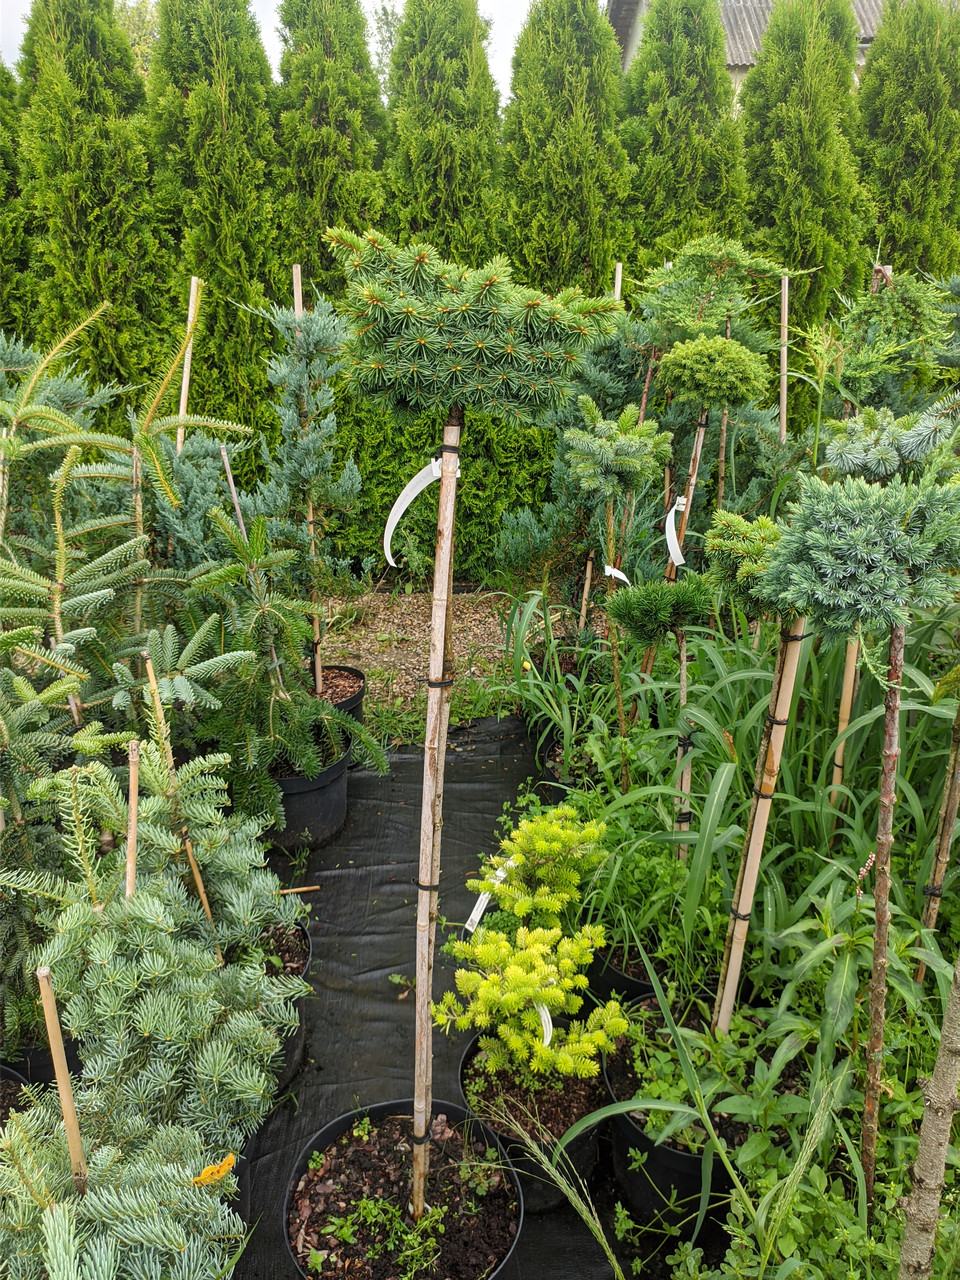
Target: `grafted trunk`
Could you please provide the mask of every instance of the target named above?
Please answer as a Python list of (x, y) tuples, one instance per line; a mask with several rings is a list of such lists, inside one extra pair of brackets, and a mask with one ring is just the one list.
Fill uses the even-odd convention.
[(884, 736), (874, 877), (875, 916), (873, 965), (870, 988), (870, 1023), (867, 1053), (867, 1071), (861, 1141), (861, 1160), (863, 1167), (869, 1216), (873, 1215), (879, 1109), (884, 1041), (887, 980), (889, 922), (890, 858), (893, 839), (893, 814), (896, 801), (896, 771), (900, 753), (899, 726), (905, 633), (903, 625), (891, 627), (885, 707)]

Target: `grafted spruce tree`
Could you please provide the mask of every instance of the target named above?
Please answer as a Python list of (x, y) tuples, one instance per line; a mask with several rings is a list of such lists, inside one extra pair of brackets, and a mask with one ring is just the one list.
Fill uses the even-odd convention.
[(29, 237), (31, 292), (36, 301), (32, 337), (45, 344), (106, 300), (112, 305), (81, 336), (77, 349), (84, 367), (95, 381), (138, 382), (155, 361), (163, 325), (161, 281), (166, 274), (155, 229), (141, 120), (134, 113), (144, 97), (128, 42), (113, 18), (112, 0), (35, 0), (20, 63), (22, 113), (19, 134), (19, 176)]
[(344, 225), (357, 232), (378, 221), (383, 207), (380, 179), (374, 171), (386, 128), (386, 117), (366, 41), (366, 22), (358, 0), (283, 0), (279, 8), (284, 46), (280, 67), (277, 183), (280, 242), (279, 256), (301, 263), (304, 275), (324, 294), (340, 292), (344, 281), (323, 236), (327, 225)]
[(385, 176), (388, 192), (388, 225), (400, 243), (426, 236), (442, 254), (476, 267), (496, 251), (499, 208), (497, 148), (499, 141), (498, 94), (489, 70), (486, 48), (488, 23), (478, 16), (476, 0), (408, 0), (392, 53), (389, 87), (391, 121)]
[(274, 143), (269, 104), (271, 75), (256, 23), (244, 0), (160, 0), (159, 36), (153, 57), (148, 88), (149, 118), (156, 165), (159, 212), (167, 232), (180, 248), (180, 269), (172, 284), (180, 315), (185, 314), (190, 275), (207, 281), (206, 299), (193, 355), (191, 403), (208, 414), (264, 429), (272, 425), (265, 365), (269, 344), (268, 322), (247, 309), (264, 306), (264, 284), (275, 264), (273, 203), (267, 179), (273, 162)]
[(628, 206), (634, 229), (636, 259), (641, 269), (674, 258), (685, 242), (710, 232), (732, 237), (741, 235), (746, 191), (742, 138), (739, 124), (732, 116), (733, 90), (726, 64), (725, 38), (717, 0), (652, 0), (639, 50), (624, 79), (624, 118), (620, 134), (629, 159), (636, 166)]
[(513, 57), (512, 98), (505, 111), (503, 161), (504, 246), (521, 279), (550, 292), (572, 285), (599, 292), (612, 284), (614, 261), (627, 258), (630, 231), (619, 210), (629, 191), (629, 162), (617, 132), (621, 104), (619, 47), (609, 21), (594, 0), (534, 0)]
[(754, 67), (746, 77), (741, 94), (749, 190), (748, 215), (755, 227), (754, 247), (782, 262), (788, 270), (811, 273), (796, 276), (791, 285), (791, 324), (801, 328), (822, 322), (836, 289), (855, 291), (861, 284), (867, 264), (863, 246), (870, 234), (871, 204), (860, 184), (852, 151), (843, 129), (849, 118), (848, 96), (852, 85), (854, 62), (852, 51), (841, 60), (836, 43), (837, 19), (825, 0), (777, 0)]
[(436, 408), (446, 413), (440, 459), (440, 492), (429, 670), (419, 873), (418, 880), (413, 1212), (417, 1221), (423, 1215), (428, 1149), (424, 1142), (431, 1111), (431, 988), (440, 857), (445, 749), (453, 675), (452, 636), (453, 547), (457, 462), (465, 406), (477, 407), (522, 424), (569, 393), (572, 375), (585, 349), (604, 332), (619, 305), (611, 298), (586, 298), (573, 289), (552, 298), (513, 283), (509, 263), (501, 257), (474, 271), (443, 260), (429, 244), (399, 246), (371, 231), (361, 238), (339, 228), (330, 231), (331, 242), (349, 281), (345, 308), (355, 331), (347, 346), (347, 379), (364, 392), (386, 402), (401, 413)]
[(863, 133), (861, 146), (865, 178), (878, 204), (883, 261), (890, 261), (898, 268), (948, 274), (960, 267), (960, 16), (956, 7), (938, 0), (888, 0), (877, 36), (869, 49), (859, 91)]

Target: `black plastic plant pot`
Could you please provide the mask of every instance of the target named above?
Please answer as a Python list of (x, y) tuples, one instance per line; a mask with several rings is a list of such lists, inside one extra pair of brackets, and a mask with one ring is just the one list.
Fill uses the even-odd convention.
[[(701, 1154), (680, 1150), (662, 1143), (658, 1145), (643, 1130), (631, 1113), (611, 1117), (613, 1169), (627, 1208), (640, 1226), (657, 1226), (679, 1232), (681, 1237), (690, 1238), (698, 1215), (702, 1184), (703, 1163)], [(720, 1158), (714, 1154), (711, 1175), (711, 1191), (707, 1218), (721, 1224), (725, 1218), (731, 1182)], [(614, 1095), (604, 1058), (603, 1075), (611, 1101), (622, 1101)]]
[[(35, 1046), (22, 1046), (14, 1051), (14, 1055), (0, 1065), (0, 1071), (5, 1070), (9, 1072), (16, 1078), (31, 1084), (51, 1083), (55, 1078), (52, 1056), (48, 1044)], [(71, 1074), (78, 1074), (82, 1071), (77, 1042), (64, 1035), (64, 1048), (67, 1065)]]
[(540, 774), (536, 788), (544, 803), (555, 806), (568, 802), (569, 797), (569, 786), (565, 785), (550, 758), (550, 754), (559, 741), (556, 731), (552, 727), (547, 733), (541, 745), (536, 748), (535, 756), (540, 769)]
[(596, 953), (587, 971), (590, 992), (599, 1003), (604, 1003), (617, 995), (624, 1004), (640, 999), (651, 997), (654, 993), (652, 985), (646, 979), (642, 980), (631, 976), (618, 968), (610, 962), (608, 956)]
[(364, 724), (363, 703), (366, 687), (366, 680), (365, 673), (358, 669), (343, 665), (324, 665), (323, 673), (338, 672), (346, 673), (361, 680), (360, 688), (356, 692), (341, 700), (335, 700), (332, 704), (339, 710), (349, 715), (359, 723)]
[(303, 847), (318, 848), (332, 840), (344, 826), (347, 818), (347, 769), (350, 759), (349, 747), (343, 756), (311, 779), (298, 775), (276, 779), (281, 790), (286, 823), (283, 831), (271, 830), (268, 837), (273, 844), (291, 851)]
[[(21, 1088), (28, 1086), (28, 1081), (20, 1073), (3, 1063), (0, 1063), (0, 1080), (12, 1081)], [(3, 1125), (7, 1116), (0, 1110), (0, 1129)]]
[[(540, 1162), (530, 1154), (525, 1144), (512, 1136), (501, 1133), (494, 1128), (500, 1142), (505, 1148), (523, 1189), (525, 1211), (531, 1214), (545, 1213), (558, 1208), (566, 1202), (566, 1196), (562, 1189), (549, 1179)], [(599, 1155), (599, 1129), (595, 1126), (581, 1134), (564, 1149), (567, 1163), (582, 1181), (586, 1182), (597, 1166)], [(480, 1038), (478, 1034), (467, 1045), (461, 1058), (459, 1069), (459, 1084), (465, 1107), (469, 1107), (465, 1089), (466, 1068), (478, 1051)], [(548, 1144), (537, 1142), (542, 1152), (550, 1154)]]
[[(303, 1061), (305, 1045), (305, 1033), (304, 1010), (306, 997), (301, 997), (294, 1003), (298, 1016), (298, 1026), (296, 1031), (285, 1039), (283, 1049), (283, 1057), (277, 1081), (277, 1094), (284, 1093), (300, 1070)], [(295, 927), (302, 932), (308, 947), (306, 964), (300, 976), (306, 979), (310, 971), (313, 955), (313, 945), (309, 930), (303, 922), (297, 920)]]
[[(290, 1241), (288, 1226), (289, 1207), (312, 1154), (331, 1146), (366, 1116), (374, 1123), (395, 1116), (411, 1117), (413, 1113), (413, 1099), (404, 1099), (359, 1108), (336, 1118), (313, 1135), (300, 1152), (293, 1166), (282, 1209), (282, 1231), (294, 1273), (306, 1280), (316, 1280), (316, 1276), (304, 1270), (298, 1261)], [(485, 1145), (495, 1149), (516, 1195), (518, 1216), (516, 1228), (509, 1249), (493, 1270), (486, 1273), (477, 1280), (505, 1280), (512, 1272), (507, 1270), (522, 1230), (524, 1211), (524, 1197), (520, 1182), (504, 1145), (496, 1133), (460, 1104), (433, 1099), (431, 1116), (445, 1115), (452, 1127), (479, 1126)]]

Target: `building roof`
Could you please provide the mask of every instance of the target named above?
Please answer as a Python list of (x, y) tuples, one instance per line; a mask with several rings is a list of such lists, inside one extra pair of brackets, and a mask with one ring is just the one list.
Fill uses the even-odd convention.
[[(753, 65), (773, 6), (773, 0), (720, 0), (721, 16), (727, 39), (727, 63), (729, 67), (745, 67)], [(608, 16), (622, 49), (626, 51), (637, 43), (631, 39), (636, 24), (648, 7), (648, 0), (608, 0)], [(881, 18), (883, 0), (851, 0), (857, 21), (860, 44), (867, 44), (874, 38)]]

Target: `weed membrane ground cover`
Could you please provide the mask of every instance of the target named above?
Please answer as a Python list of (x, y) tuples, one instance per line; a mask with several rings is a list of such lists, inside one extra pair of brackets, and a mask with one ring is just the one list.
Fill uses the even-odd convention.
[[(312, 904), (313, 967), (309, 976), (317, 998), (305, 1002), (306, 1049), (303, 1069), (248, 1149), (250, 1200), (256, 1228), (235, 1272), (236, 1280), (285, 1280), (295, 1274), (285, 1245), (282, 1223), (283, 1202), (292, 1163), (309, 1137), (330, 1120), (356, 1106), (413, 1096), (413, 998), (397, 999), (404, 988), (390, 981), (391, 973), (413, 978), (422, 752), (406, 747), (391, 757), (391, 773), (384, 778), (356, 770), (350, 775), (350, 812), (346, 828), (332, 845), (311, 856), (295, 883), (323, 886), (305, 899)], [(464, 886), (482, 854), (496, 848), (496, 823), (506, 802), (512, 802), (524, 780), (538, 773), (523, 722), (486, 720), (451, 732), (446, 767), (440, 911), (451, 923), (465, 920), (475, 900)], [(613, 1272), (573, 1209), (566, 1208), (526, 1220), (507, 1280), (606, 1280)], [(435, 1097), (458, 1101), (457, 1069), (465, 1038), (434, 1033), (434, 1089)], [(452, 961), (438, 951), (435, 995), (452, 985)], [(286, 865), (275, 867), (287, 879)]]

